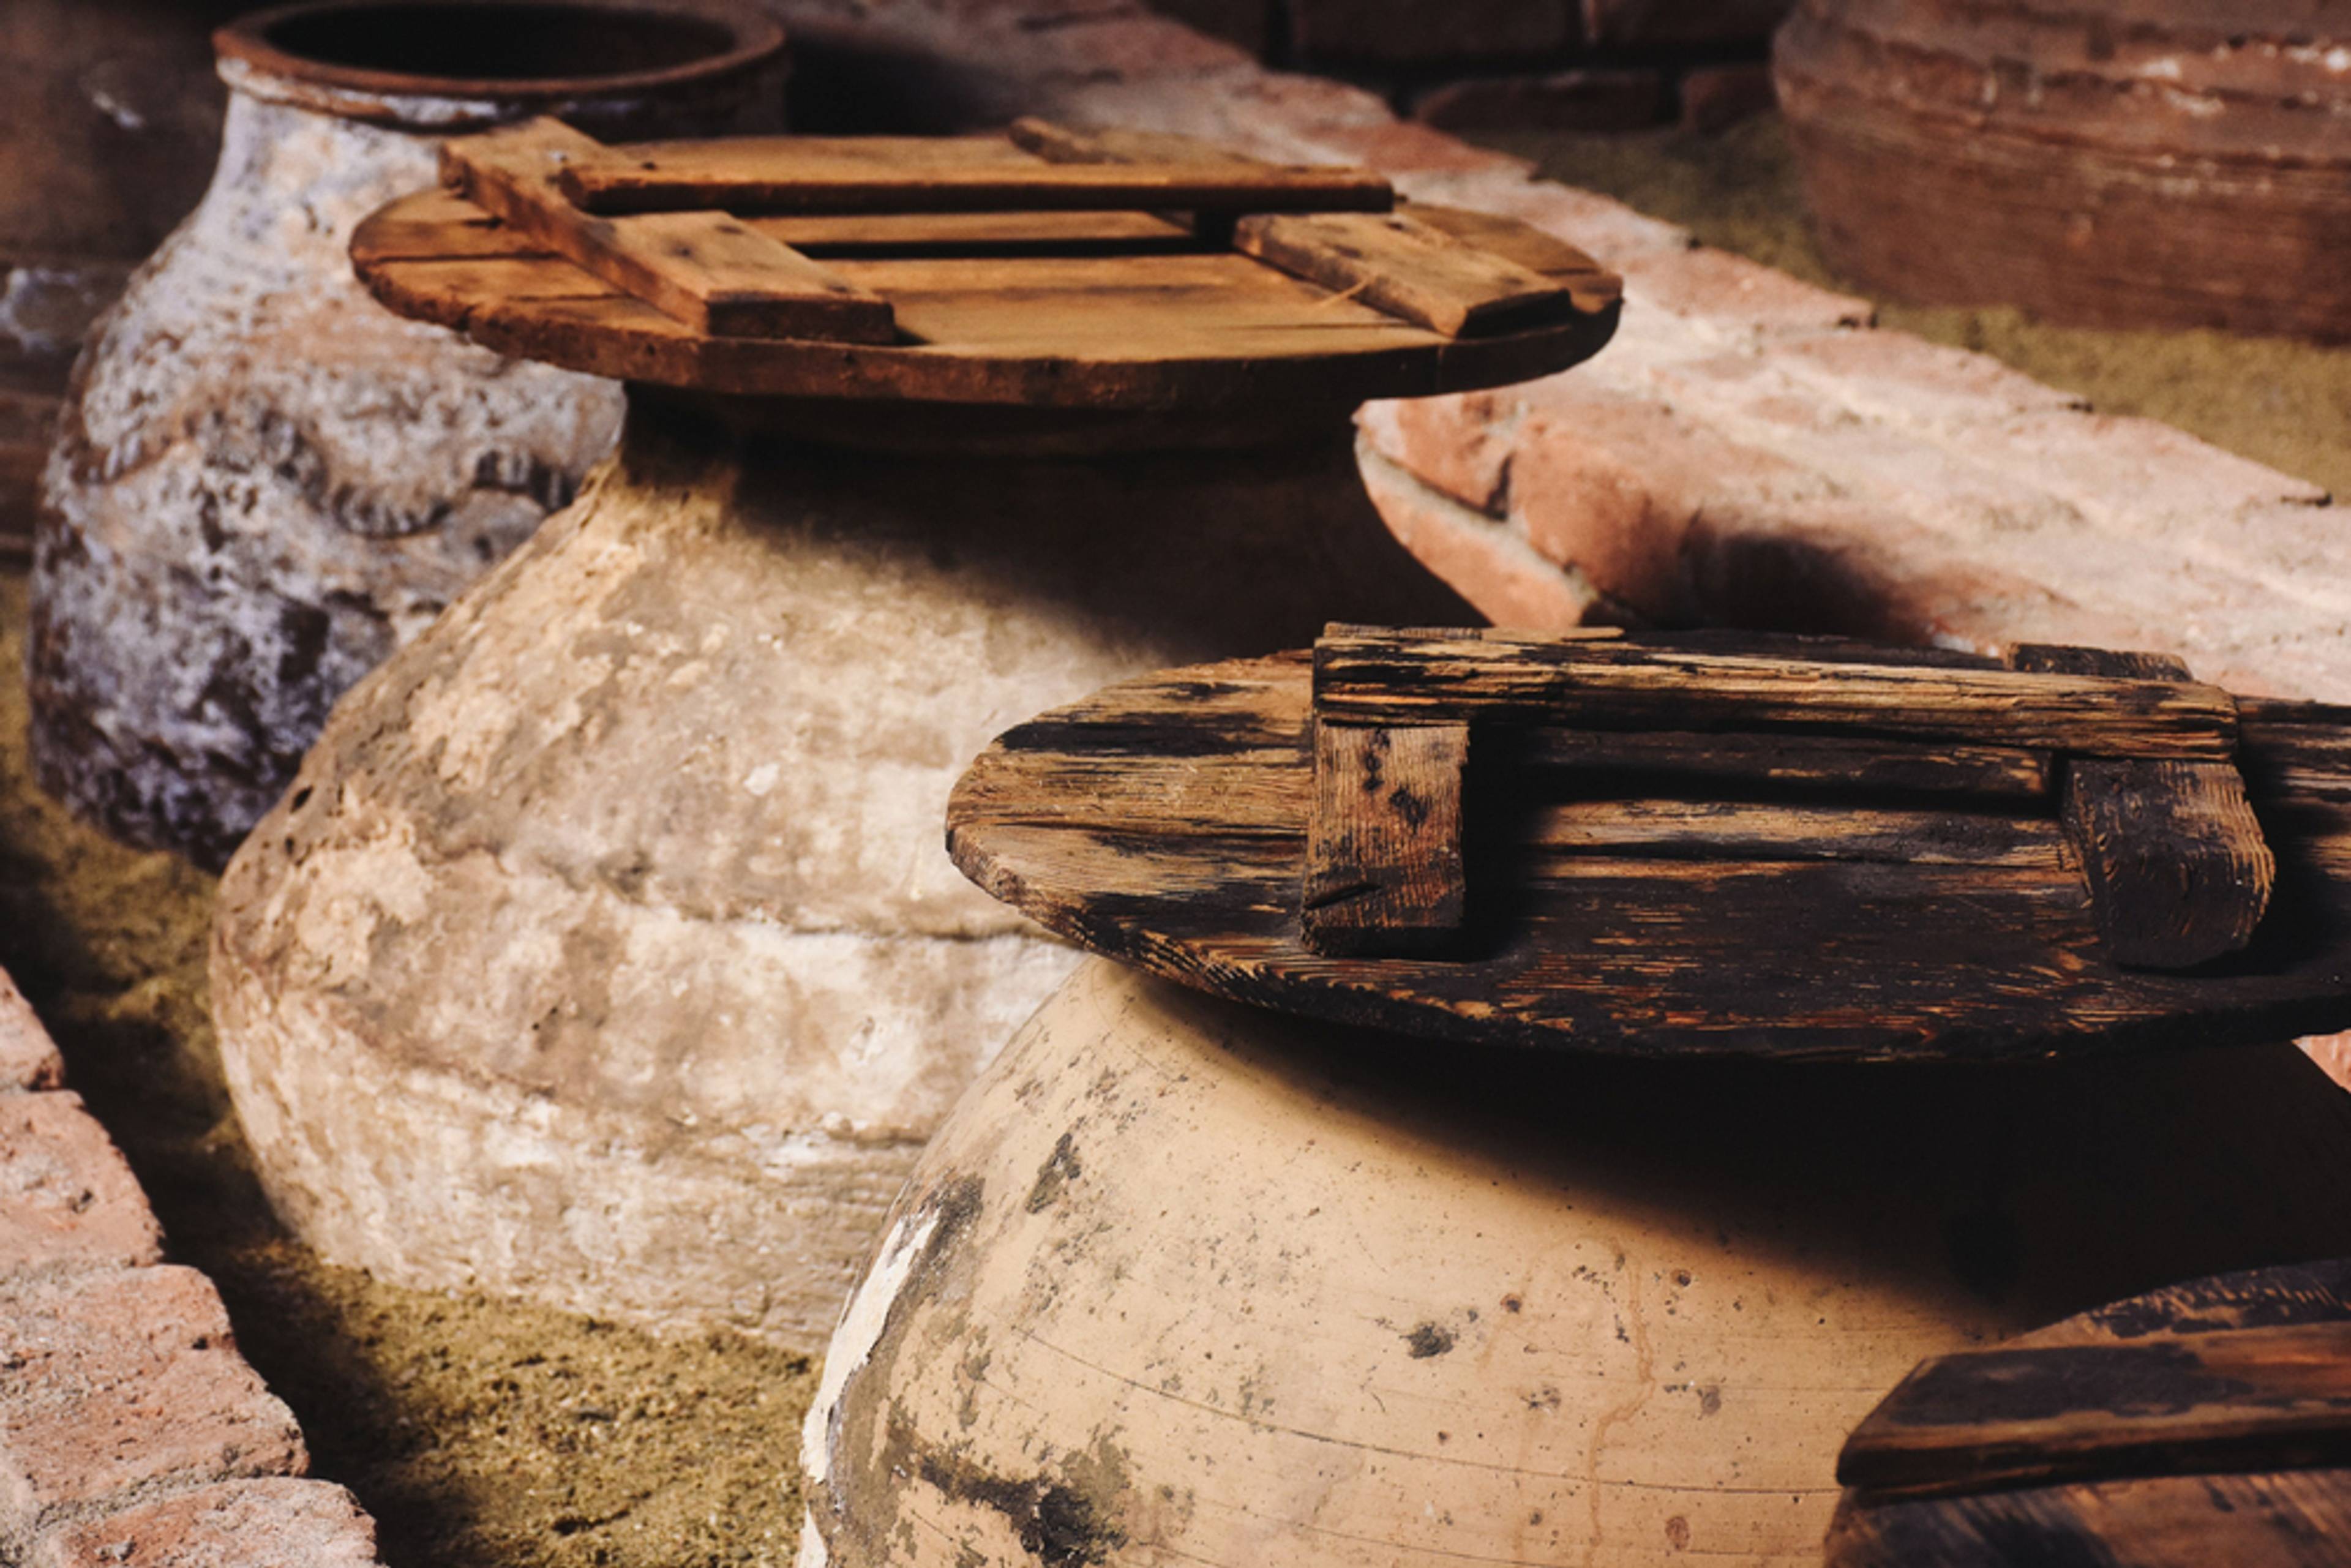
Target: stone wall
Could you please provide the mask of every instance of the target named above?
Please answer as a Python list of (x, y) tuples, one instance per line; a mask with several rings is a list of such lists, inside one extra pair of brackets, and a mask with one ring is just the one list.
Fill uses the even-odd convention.
[(374, 1524), (343, 1488), (302, 1478), (308, 1458), (294, 1418), (238, 1354), (221, 1298), (201, 1272), (165, 1262), (158, 1224), (127, 1164), (77, 1094), (63, 1087), (62, 1062), (40, 1022), (5, 973), (0, 973), (0, 1562), (32, 1568), (91, 1568), (122, 1563), (186, 1568), (375, 1568)]

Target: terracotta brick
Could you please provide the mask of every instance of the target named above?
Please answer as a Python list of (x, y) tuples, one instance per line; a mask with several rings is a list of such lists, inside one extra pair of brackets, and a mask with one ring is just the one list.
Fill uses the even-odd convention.
[(1441, 6), (1424, 0), (1290, 0), (1290, 44), (1299, 57), (1315, 59), (1400, 62), (1550, 53), (1573, 42), (1576, 16), (1568, 0), (1456, 0)]
[(0, 1277), (61, 1267), (124, 1266), (153, 1262), (160, 1255), (160, 1234), (143, 1195), (119, 1152), (77, 1095), (66, 1091), (0, 1096)]
[(144, 1503), (99, 1519), (56, 1528), (43, 1536), (28, 1557), (29, 1568), (375, 1568), (374, 1522), (346, 1490), (325, 1482), (282, 1478), (225, 1482)]
[(1631, 257), (1621, 264), (1628, 304), (1706, 319), (1726, 329), (1754, 336), (1865, 326), (1874, 319), (1875, 307), (1867, 300), (1819, 288), (1780, 271), (1718, 249), (1701, 246)]
[(1930, 342), (1904, 332), (1841, 330), (1773, 340), (1762, 347), (1763, 358), (1828, 401), (1869, 417), (1922, 432), (2087, 409), (2085, 398), (2044, 384), (1987, 356)]
[(1627, 131), (1658, 124), (1668, 116), (1668, 95), (1664, 77), (1656, 70), (1585, 68), (1546, 74), (1473, 78), (1447, 83), (1422, 95), (1413, 105), (1413, 118), (1426, 124), (1447, 131), (1534, 129), (1597, 131)]
[(29, 1004), (5, 971), (0, 971), (0, 1091), (54, 1089), (63, 1082), (63, 1065), (56, 1046)]
[(1679, 86), (1680, 120), (1686, 129), (1709, 135), (1774, 107), (1775, 93), (1770, 68), (1760, 61), (1694, 68), (1683, 75)]
[(1267, 0), (1154, 0), (1154, 8), (1186, 26), (1244, 49), (1255, 56), (1264, 56), (1270, 39), (1271, 8)]
[(0, 1528), (27, 1532), (50, 1522), (57, 1510), (99, 1501), (150, 1482), (299, 1474), (308, 1458), (292, 1416), (235, 1352), (225, 1312), (209, 1281), (193, 1270), (168, 1266), (18, 1283), (0, 1293)]
[(1588, 42), (1613, 44), (1717, 44), (1751, 42), (1767, 38), (1793, 6), (1794, 0), (1581, 0), (1583, 31)]
[(1536, 631), (1560, 630), (1613, 617), (1585, 580), (1539, 556), (1505, 524), (1461, 507), (1368, 450), (1360, 452), (1366, 489), (1393, 533), (1430, 570), (1496, 624)]
[(1423, 483), (1469, 507), (1499, 517), (1502, 514), (1520, 402), (1499, 393), (1484, 392), (1459, 395), (1374, 402), (1359, 411), (1356, 423), (1371, 447)]
[(2307, 1038), (2297, 1042), (2307, 1055), (2339, 1086), (2351, 1090), (2351, 1034), (2337, 1034)]

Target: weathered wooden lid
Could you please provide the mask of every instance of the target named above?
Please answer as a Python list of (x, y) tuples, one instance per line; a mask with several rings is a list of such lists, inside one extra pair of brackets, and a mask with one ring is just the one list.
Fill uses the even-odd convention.
[(2190, 1282), (2106, 1306), (1996, 1348), (1944, 1355), (1921, 1364), (1856, 1428), (1840, 1456), (1839, 1479), (1849, 1488), (1826, 1542), (1827, 1568), (2106, 1563), (2143, 1568), (2301, 1567), (2351, 1561), (2351, 1266), (2339, 1260), (2256, 1270)]
[(1814, 640), (1729, 635), (1565, 637), (1333, 628), (1313, 652), (1186, 669), (1123, 684), (1007, 733), (972, 766), (949, 805), (949, 850), (979, 885), (1079, 943), (1207, 989), (1286, 1010), (1440, 1036), (1625, 1052), (1871, 1058), (2001, 1057), (2085, 1047), (2268, 1040), (2351, 1027), (2351, 708), (2237, 700), (2158, 656), (2020, 647), (2005, 661)]
[(753, 138), (607, 146), (546, 120), (446, 145), (444, 190), (395, 201), (360, 225), (351, 250), (360, 278), (395, 311), (456, 328), (499, 351), (620, 378), (726, 393), (1126, 409), (1420, 395), (1508, 382), (1556, 371), (1594, 353), (1614, 329), (1618, 281), (1576, 249), (1515, 220), (1418, 205), (1399, 208), (1386, 181), (1360, 169), (1267, 166), (1176, 137), (1078, 133), (1024, 120), (1007, 136), (946, 138)]

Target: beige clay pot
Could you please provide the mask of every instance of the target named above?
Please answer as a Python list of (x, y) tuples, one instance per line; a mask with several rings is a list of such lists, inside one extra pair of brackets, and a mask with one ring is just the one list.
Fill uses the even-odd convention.
[[(972, 756), (1008, 725), (1136, 671), (1311, 639), (1325, 616), (1448, 621), (1466, 612), (1388, 538), (1354, 479), (1343, 417), (1311, 410), (1314, 439), (1234, 451), (1233, 427), (843, 404), (820, 442), (804, 438), (815, 409), (688, 404), (636, 390), (622, 456), (513, 558), (343, 699), (286, 800), (241, 850), (222, 885), (212, 996), (231, 1089), (274, 1201), (324, 1256), (415, 1285), (470, 1285), (679, 1331), (726, 1324), (794, 1347), (820, 1346), (885, 1208), (931, 1131), (992, 1052), (1069, 971), (1076, 956), (956, 873), (940, 842), (947, 794)], [(1263, 411), (1238, 426), (1262, 438), (1285, 434)], [(1179, 450), (1093, 452), (1141, 436)]]
[(1091, 961), (1034, 1017), (958, 1106), (914, 1171), (832, 1343), (804, 1451), (811, 1503), (799, 1568), (1031, 1563), (1447, 1568), (1475, 1562), (1635, 1568), (1688, 1560), (1812, 1568), (1836, 1502), (1834, 1459), (1847, 1430), (1922, 1356), (2007, 1335), (2171, 1280), (2351, 1250), (2351, 1101), (2291, 1045), (2101, 1062), (1941, 1071), (1707, 1063), (1667, 1068), (1438, 1045), (1295, 1022)]

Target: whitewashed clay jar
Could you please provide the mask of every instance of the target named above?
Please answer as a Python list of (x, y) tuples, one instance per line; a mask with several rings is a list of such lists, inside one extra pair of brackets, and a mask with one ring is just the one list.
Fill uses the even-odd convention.
[(770, 128), (780, 110), (781, 32), (756, 13), (613, 0), (507, 0), (474, 6), (423, 0), (329, 0), (250, 16), (217, 36), (221, 74), (232, 90), (220, 161), (204, 200), (142, 269), (84, 347), (47, 466), (36, 546), (29, 667), (34, 757), (43, 785), (117, 835), (218, 865), (281, 792), (335, 698), (563, 503), (618, 436), (623, 394), (613, 382), (499, 357), (381, 310), (352, 280), (347, 249), (352, 226), (393, 194), (432, 183), (442, 138), (535, 113), (559, 113), (601, 133), (643, 136)]
[[(821, 1346), (884, 1209), (957, 1092), (1073, 965), (1076, 955), (961, 879), (941, 847), (946, 799), (970, 758), (1008, 725), (1136, 671), (1310, 638), (1327, 616), (1447, 622), (1468, 612), (1388, 538), (1354, 476), (1343, 409), (1311, 409), (1311, 439), (1222, 451), (1229, 434), (1164, 416), (1132, 426), (1159, 450), (1092, 452), (1109, 437), (1084, 420), (1042, 420), (1019, 437), (994, 412), (911, 411), (921, 434), (891, 434), (905, 407), (837, 405), (829, 433), (885, 443), (879, 453), (798, 438), (750, 399), (699, 405), (636, 388), (621, 456), (524, 548), (344, 699), (288, 794), (228, 869), (214, 937), (213, 1003), (231, 1087), (274, 1203), (322, 1255), (413, 1284), (474, 1286), (679, 1331), (724, 1325), (808, 1350)], [(1259, 439), (1295, 434), (1260, 416)]]
[(1714, 1062), (1664, 1065), (1448, 1046), (1292, 1021), (1094, 960), (1041, 1009), (956, 1109), (914, 1171), (831, 1345), (803, 1454), (811, 1504), (799, 1568), (1008, 1564), (1283, 1563), (1284, 1568), (1432, 1568), (1471, 1562), (1648, 1566), (1690, 1559), (1811, 1568), (1837, 1500), (1833, 1462), (1846, 1432), (1917, 1360), (2198, 1273), (2351, 1251), (2351, 1101), (2291, 1045), (2074, 1064), (2032, 1062), (1963, 1071)]

